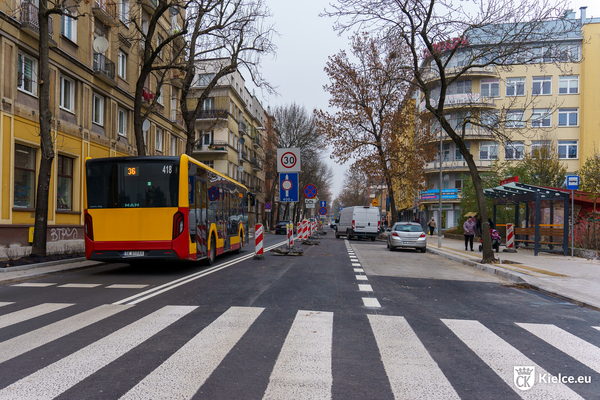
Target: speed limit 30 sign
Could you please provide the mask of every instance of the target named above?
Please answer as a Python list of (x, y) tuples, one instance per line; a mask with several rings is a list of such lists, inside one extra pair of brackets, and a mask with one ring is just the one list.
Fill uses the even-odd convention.
[(300, 148), (277, 148), (277, 158), (278, 166), (277, 172), (281, 173), (292, 172), (300, 172), (301, 168), (300, 157)]

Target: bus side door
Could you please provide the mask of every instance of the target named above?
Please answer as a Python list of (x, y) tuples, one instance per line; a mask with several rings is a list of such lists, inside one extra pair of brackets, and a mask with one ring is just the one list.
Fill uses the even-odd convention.
[(195, 229), (196, 233), (196, 245), (197, 259), (206, 258), (208, 255), (207, 247), (210, 224), (208, 220), (208, 202), (207, 181), (204, 179), (196, 175), (195, 177), (195, 192), (194, 197), (196, 221), (196, 225)]

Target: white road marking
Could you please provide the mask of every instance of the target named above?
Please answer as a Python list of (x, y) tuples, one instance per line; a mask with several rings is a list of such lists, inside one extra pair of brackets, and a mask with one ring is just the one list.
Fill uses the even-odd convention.
[(0, 307), (12, 304), (14, 304), (14, 302), (0, 302)]
[(364, 306), (367, 307), (380, 308), (381, 306), (377, 299), (375, 298), (362, 298)]
[(441, 319), (445, 324), (478, 356), (523, 399), (580, 399), (581, 397), (564, 384), (560, 383), (552, 384), (536, 383), (528, 390), (524, 391), (517, 388), (514, 382), (514, 366), (521, 366), (535, 367), (535, 375), (548, 374), (545, 370), (479, 322), (472, 320), (463, 320)]
[(174, 354), (128, 392), (121, 399), (191, 399), (208, 378), (263, 311), (264, 308), (232, 307), (223, 314), (189, 341)]
[(95, 308), (62, 320), (38, 329), (10, 339), (0, 343), (0, 363), (4, 362), (39, 347), (76, 331), (127, 309), (131, 307), (127, 306), (103, 305)]
[(36, 317), (74, 305), (75, 304), (57, 303), (45, 303), (18, 311), (13, 312), (2, 316), (0, 316), (0, 328), (7, 327)]
[(600, 348), (593, 345), (588, 342), (581, 339), (572, 334), (553, 325), (547, 324), (537, 324), (517, 323), (515, 324), (530, 332), (556, 348), (597, 372), (600, 373)]
[(368, 280), (367, 276), (365, 275), (356, 275), (356, 279), (359, 280), (366, 280), (364, 281)]
[[(208, 269), (183, 277), (129, 297), (113, 303), (115, 305), (125, 304), (134, 305), (168, 291), (185, 284), (236, 264), (240, 262), (254, 257), (254, 251), (251, 254), (237, 258), (231, 261), (216, 265)], [(286, 243), (285, 241), (273, 245), (266, 248), (263, 251), (267, 251), (280, 246)]]
[(360, 291), (373, 291), (371, 285), (367, 284), (359, 284), (358, 286)]
[(363, 266), (359, 263), (352, 263), (352, 265), (350, 266), (355, 267), (359, 267)]
[(14, 383), (0, 391), (0, 399), (49, 398), (54, 398), (126, 353), (157, 333), (197, 308), (196, 306), (167, 306), (121, 329), (46, 367)]
[(74, 283), (70, 284), (66, 284), (58, 286), (58, 287), (65, 288), (94, 288), (102, 285), (100, 284), (81, 284)]
[(279, 355), (270, 378), (263, 400), (277, 399), (314, 400), (320, 399), (331, 400), (332, 374), (332, 356), (333, 312), (316, 312), (299, 310), (296, 316)]
[(437, 364), (424, 346), (408, 323), (405, 318), (398, 316), (368, 315), (369, 320), (381, 355), (382, 361), (392, 389), (395, 399), (459, 399), (458, 395)]
[(595, 329), (600, 331), (600, 327), (592, 327)]
[(112, 284), (114, 285), (107, 286), (107, 288), (120, 289), (142, 289), (148, 286), (150, 286), (146, 284)]
[(360, 268), (354, 268), (354, 270), (353, 268), (354, 272), (359, 273), (364, 273), (364, 269)]
[(47, 287), (52, 286), (57, 284), (55, 283), (21, 283), (13, 285), (10, 286), (21, 287)]

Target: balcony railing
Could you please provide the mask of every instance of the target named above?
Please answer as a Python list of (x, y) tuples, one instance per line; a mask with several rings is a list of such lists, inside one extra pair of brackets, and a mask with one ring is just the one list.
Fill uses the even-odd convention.
[(261, 170), (262, 168), (262, 161), (260, 160), (256, 157), (255, 156), (252, 160), (253, 168), (255, 170)]
[(214, 140), (212, 144), (209, 144), (197, 143), (194, 149), (195, 152), (226, 152), (228, 151), (227, 147), (228, 145), (227, 141), (223, 140)]
[[(495, 106), (494, 102), (494, 98), (483, 96), (479, 93), (467, 93), (463, 94), (458, 94), (448, 95), (445, 97), (444, 108), (463, 107), (466, 105), (474, 106), (491, 107)], [(426, 101), (422, 101), (420, 104), (420, 112), (426, 112)], [(438, 103), (439, 98), (434, 98), (436, 99), (431, 99), (431, 105), (436, 108)]]
[[(468, 170), (468, 166), (466, 160), (449, 160), (445, 161), (442, 161), (442, 170)], [(425, 172), (439, 171), (440, 167), (439, 161), (434, 161), (425, 164)], [(490, 168), (495, 160), (475, 160), (476, 167)]]
[(92, 9), (94, 16), (102, 22), (107, 25), (112, 25), (116, 23), (118, 17), (116, 3), (112, 1), (102, 0), (94, 0), (94, 5)]
[(243, 122), (239, 122), (238, 127), (240, 133), (244, 133), (247, 134), (247, 127), (245, 123)]
[[(496, 68), (492, 65), (482, 67), (472, 67), (463, 74), (468, 75), (478, 75), (493, 76), (497, 75)], [(423, 71), (422, 77), (425, 81), (429, 81), (439, 79), (439, 73), (435, 68), (430, 68)], [(446, 68), (445, 72), (446, 76), (452, 76), (460, 72), (464, 67), (460, 66), (455, 67)]]
[(175, 110), (171, 110), (171, 121), (172, 121), (178, 124), (183, 127), (185, 126), (185, 121), (184, 121), (182, 113)]
[[(20, 11), (20, 18), (21, 28), (34, 37), (39, 39), (39, 16), (38, 18), (39, 11), (38, 7), (36, 7), (34, 3), (27, 1), (21, 2)], [(52, 18), (50, 15), (49, 20), (49, 36), (51, 41), (53, 41), (53, 27)]]
[(95, 75), (107, 83), (114, 85), (116, 84), (115, 77), (115, 66), (114, 62), (110, 61), (104, 54), (100, 53), (94, 53), (93, 60), (93, 67)]
[(142, 92), (142, 103), (145, 104), (150, 104), (153, 102), (154, 96), (155, 96), (153, 92), (149, 91), (151, 90), (147, 88), (144, 88)]
[(228, 113), (227, 110), (221, 109), (212, 109), (208, 110), (201, 110), (199, 114), (198, 115), (197, 119), (222, 119), (227, 118)]

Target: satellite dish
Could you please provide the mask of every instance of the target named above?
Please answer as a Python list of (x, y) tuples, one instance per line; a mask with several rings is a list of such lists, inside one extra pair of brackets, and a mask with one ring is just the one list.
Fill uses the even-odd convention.
[(148, 131), (150, 127), (150, 123), (147, 119), (143, 121), (142, 130), (144, 131)]
[(94, 39), (93, 44), (93, 48), (96, 53), (103, 53), (108, 49), (109, 45), (108, 41), (103, 37), (98, 37)]

